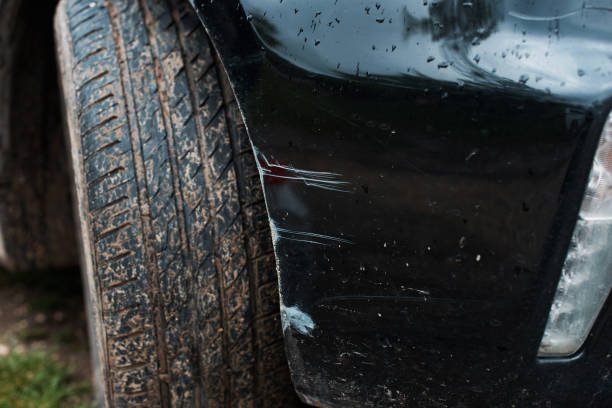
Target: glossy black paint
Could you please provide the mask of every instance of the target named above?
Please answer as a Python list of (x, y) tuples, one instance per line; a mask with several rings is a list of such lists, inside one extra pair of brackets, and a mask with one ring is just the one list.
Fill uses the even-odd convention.
[(279, 268), (288, 356), (296, 389), (308, 402), (325, 406), (501, 406), (534, 404), (608, 406), (612, 401), (612, 326), (610, 306), (605, 308), (582, 352), (571, 359), (538, 360), (537, 350), (576, 217), (599, 134), (612, 104), (612, 1), (495, 0), (485, 1), (420, 1), (289, 0), (195, 1), (196, 7), (223, 60), (243, 112), (261, 169)]

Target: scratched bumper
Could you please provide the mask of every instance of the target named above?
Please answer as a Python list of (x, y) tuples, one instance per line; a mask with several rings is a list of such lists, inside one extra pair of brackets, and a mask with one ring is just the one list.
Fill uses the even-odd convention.
[(277, 259), (287, 353), (296, 389), (306, 401), (323, 406), (483, 405), (586, 404), (603, 407), (612, 400), (612, 385), (609, 380), (612, 332), (611, 309), (606, 306), (581, 354), (567, 359), (537, 359), (537, 352), (574, 224), (599, 134), (612, 104), (612, 77), (609, 73), (610, 14), (605, 5), (582, 7), (583, 2), (563, 2), (564, 14), (553, 1), (504, 1), (457, 7), (455, 2), (414, 2), (382, 1), (365, 11), (346, 2), (260, 2), (243, 0), (244, 10), (216, 2), (199, 4), (199, 10), (223, 58), (252, 139), (264, 187)]

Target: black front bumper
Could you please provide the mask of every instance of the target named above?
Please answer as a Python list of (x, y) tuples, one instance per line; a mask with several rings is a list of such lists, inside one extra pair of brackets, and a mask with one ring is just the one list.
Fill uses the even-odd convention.
[[(443, 406), (608, 405), (611, 400), (612, 310), (606, 305), (581, 353), (568, 359), (538, 359), (537, 353), (601, 130), (611, 107), (612, 79), (609, 66), (600, 65), (612, 52), (611, 12), (591, 8), (558, 20), (541, 17), (556, 12), (552, 2), (509, 1), (485, 2), (470, 15), (451, 1), (396, 9), (393, 1), (360, 5), (359, 12), (371, 15), (387, 8), (387, 15), (367, 24), (359, 17), (339, 18), (349, 4), (277, 2), (243, 1), (246, 11), (224, 2), (203, 2), (198, 9), (221, 54), (240, 103), (260, 166), (272, 228), (280, 277), (286, 345), (295, 387), (307, 401), (324, 406)], [(358, 38), (334, 36), (333, 25), (345, 24), (378, 39), (380, 24), (421, 26), (418, 41), (407, 34), (403, 43), (374, 46), (371, 61), (358, 61), (365, 49)], [(549, 63), (551, 75), (542, 77), (540, 66), (526, 63), (536, 52)], [(395, 68), (424, 54), (428, 59), (416, 69), (400, 72)], [(520, 51), (528, 42), (548, 38), (552, 46)], [(580, 70), (554, 70), (569, 60), (580, 62)], [(299, 47), (291, 37), (311, 36)], [(599, 47), (574, 48), (579, 40)], [(516, 39), (516, 50), (506, 47), (507, 38)], [(409, 16), (427, 14), (406, 23), (405, 11)]]

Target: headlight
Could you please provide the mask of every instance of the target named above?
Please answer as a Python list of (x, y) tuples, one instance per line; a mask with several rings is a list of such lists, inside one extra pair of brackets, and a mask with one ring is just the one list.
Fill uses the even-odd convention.
[(586, 190), (556, 292), (539, 350), (539, 357), (560, 357), (572, 355), (578, 351), (586, 339), (612, 287), (612, 112), (608, 118), (598, 145)]

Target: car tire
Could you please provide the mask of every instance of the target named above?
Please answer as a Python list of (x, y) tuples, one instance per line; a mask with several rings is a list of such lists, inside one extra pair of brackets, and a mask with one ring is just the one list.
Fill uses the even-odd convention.
[(75, 242), (74, 229), (69, 183), (69, 170), (66, 159), (66, 151), (62, 135), (59, 98), (53, 54), (52, 26), (51, 22), (54, 6), (52, 2), (44, 2), (33, 8), (28, 3), (21, 0), (0, 0), (0, 267), (11, 272), (36, 272), (54, 273), (50, 270), (76, 269), (78, 258)]
[(288, 407), (296, 403), (283, 348), (273, 250), (260, 180), (241, 116), (204, 30), (186, 0), (61, 0), (55, 16), (56, 43), (77, 202), (83, 270), (98, 388), (98, 402), (110, 406)]

